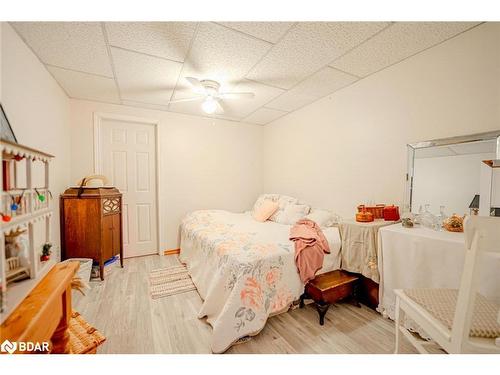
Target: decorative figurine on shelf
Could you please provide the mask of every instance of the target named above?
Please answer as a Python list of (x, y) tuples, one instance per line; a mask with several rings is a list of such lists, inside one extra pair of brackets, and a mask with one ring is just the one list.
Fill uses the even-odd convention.
[(11, 211), (17, 211), (21, 205), (23, 196), (24, 196), (25, 190), (23, 189), (21, 194), (17, 196), (10, 195), (11, 197), (12, 203), (10, 206)]
[(479, 207), (480, 195), (476, 194), (471, 202), (469, 206), (471, 216), (477, 216), (479, 212)]
[(46, 199), (48, 197), (52, 199), (52, 194), (50, 190), (47, 190), (46, 194), (41, 194), (36, 188), (34, 189), (37, 194), (37, 196), (40, 202), (44, 202)]
[(46, 198), (45, 195), (41, 194), (36, 188), (34, 189), (40, 202), (44, 202)]
[(46, 261), (50, 259), (52, 244), (50, 243), (45, 243), (43, 246), (42, 250), (42, 254), (40, 258), (41, 262)]
[(26, 229), (18, 229), (15, 231), (10, 232), (5, 235), (5, 245), (6, 267), (6, 278), (7, 284), (29, 278), (28, 256), (27, 252), (28, 246), (26, 236), (22, 236), (26, 231)]
[(25, 242), (21, 241), (21, 235), (26, 233), (27, 229), (18, 229), (9, 233), (5, 234), (5, 252), (6, 258), (15, 257), (26, 257), (25, 251), (27, 246)]

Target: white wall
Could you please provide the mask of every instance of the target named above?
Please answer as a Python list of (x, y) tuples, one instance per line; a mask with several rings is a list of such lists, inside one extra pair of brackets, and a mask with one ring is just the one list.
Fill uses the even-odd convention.
[(297, 111), (275, 121), (264, 128), (264, 190), (297, 196), (313, 205), (331, 208), (344, 216), (353, 216), (357, 204), (365, 202), (401, 204), (404, 198), (406, 163), (406, 143), (500, 129), (500, 49), (498, 45), (500, 38), (500, 23), (488, 23), (476, 28), (371, 76)]
[(217, 120), (173, 113), (79, 100), (71, 100), (71, 179), (72, 183), (86, 175), (93, 174), (93, 112), (100, 112), (141, 117), (159, 121), (160, 139), (160, 210), (163, 226), (160, 230), (161, 250), (178, 248), (178, 229), (180, 221), (186, 213), (199, 209), (224, 209), (239, 212), (249, 209), (262, 189), (261, 163), (263, 127), (221, 120)]
[(439, 207), (444, 204), (446, 214), (450, 215), (454, 213), (460, 215), (469, 214), (469, 205), (476, 194), (480, 194), (480, 175), (481, 165), (483, 160), (490, 160), (495, 157), (495, 153), (483, 153), (481, 154), (458, 155), (452, 156), (423, 158), (415, 159), (414, 164), (412, 211), (417, 213), (420, 206), (425, 208), (425, 204), (430, 204), (430, 211), (435, 214), (439, 214)]
[(51, 204), (55, 214), (52, 219), (52, 241), (60, 250), (59, 227), (59, 212), (58, 199), (59, 195), (69, 185), (70, 157), (69, 99), (38, 59), (24, 43), (10, 26), (4, 22), (1, 26), (2, 49), (1, 60), (1, 101), (19, 143), (53, 154), (55, 158), (51, 164), (51, 179), (49, 187), (53, 195), (54, 199)]

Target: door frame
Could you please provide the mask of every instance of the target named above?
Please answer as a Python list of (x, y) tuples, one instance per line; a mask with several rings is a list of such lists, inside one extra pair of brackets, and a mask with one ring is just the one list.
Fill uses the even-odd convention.
[(163, 252), (161, 249), (161, 231), (160, 233), (161, 224), (160, 205), (161, 207), (160, 194), (160, 178), (159, 174), (160, 168), (160, 141), (159, 143), (160, 133), (159, 120), (119, 114), (102, 112), (93, 112), (93, 140), (94, 162), (94, 174), (102, 174), (102, 157), (100, 148), (102, 120), (115, 120), (127, 122), (148, 124), (154, 126), (155, 142), (155, 180), (156, 192), (155, 196), (156, 204), (156, 219), (157, 241), (157, 246), (158, 254), (162, 256)]

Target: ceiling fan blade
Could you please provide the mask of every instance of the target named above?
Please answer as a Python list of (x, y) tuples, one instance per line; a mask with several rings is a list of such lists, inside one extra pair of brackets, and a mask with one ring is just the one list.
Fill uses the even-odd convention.
[(225, 93), (221, 93), (217, 96), (224, 99), (233, 99), (246, 98), (250, 99), (255, 97), (255, 94), (251, 92), (229, 92)]
[(204, 99), (204, 96), (200, 96), (196, 97), (188, 98), (173, 100), (170, 101), (166, 104), (171, 104), (185, 102), (195, 101)]
[(216, 112), (219, 113), (223, 113), (225, 112), (224, 109), (223, 105), (221, 104), (220, 100), (216, 100), (215, 103), (216, 101), (217, 108)]
[(185, 78), (193, 87), (196, 92), (201, 93), (206, 93), (206, 89), (205, 88), (197, 78), (191, 77), (185, 77)]

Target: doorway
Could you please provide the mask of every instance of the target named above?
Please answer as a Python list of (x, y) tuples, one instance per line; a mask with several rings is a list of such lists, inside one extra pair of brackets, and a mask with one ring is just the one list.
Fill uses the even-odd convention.
[(119, 189), (122, 194), (124, 258), (155, 254), (160, 252), (159, 246), (158, 183), (157, 179), (158, 163), (158, 135), (157, 122), (133, 117), (109, 114), (94, 114), (94, 145), (95, 169), (96, 173), (105, 175), (113, 186)]

